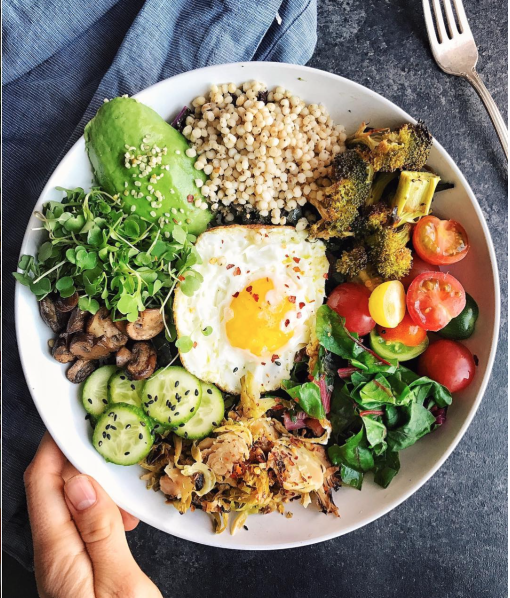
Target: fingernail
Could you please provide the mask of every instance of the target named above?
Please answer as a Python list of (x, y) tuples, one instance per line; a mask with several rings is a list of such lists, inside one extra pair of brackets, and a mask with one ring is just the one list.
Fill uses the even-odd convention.
[(68, 480), (65, 485), (64, 489), (67, 497), (75, 509), (79, 511), (82, 511), (93, 505), (96, 502), (97, 498), (95, 490), (93, 486), (87, 477), (78, 475)]

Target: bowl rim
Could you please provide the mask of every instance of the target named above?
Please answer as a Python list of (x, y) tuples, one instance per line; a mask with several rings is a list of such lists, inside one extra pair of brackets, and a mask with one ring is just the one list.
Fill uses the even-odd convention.
[[(456, 448), (473, 419), (485, 394), (492, 371), (498, 346), (500, 321), (501, 302), (498, 264), (490, 232), (480, 206), (467, 180), (453, 159), (438, 141), (434, 137), (434, 146), (458, 179), (471, 201), (483, 231), (493, 271), (494, 297), (494, 323), (492, 334), (491, 349), (488, 356), (486, 369), (475, 400), (468, 415), (447, 449), (435, 463), (411, 485), (407, 491), (390, 501), (386, 507), (359, 523), (348, 525), (343, 529), (314, 538), (268, 545), (262, 544), (245, 544), (238, 546), (223, 543), (220, 536), (211, 535), (217, 541), (209, 542), (190, 537), (183, 533), (169, 532), (148, 521), (145, 513), (131, 505), (127, 506), (123, 493), (109, 493), (118, 506), (152, 526), (176, 537), (203, 545), (232, 550), (280, 550), (311, 545), (333, 539), (366, 526), (396, 508), (422, 487), (440, 468)], [(156, 83), (134, 94), (134, 98), (151, 93), (157, 88), (167, 84), (170, 80), (176, 82), (192, 73), (202, 73), (206, 82), (208, 72), (228, 67), (245, 67), (255, 64), (304, 72), (310, 72), (348, 85), (375, 99), (379, 103), (400, 113), (403, 119), (414, 123), (418, 121), (398, 106), (380, 94), (345, 77), (323, 70), (307, 66), (278, 62), (252, 61), (212, 65), (184, 72)], [(21, 351), (19, 351), (20, 359), (27, 386), (35, 406), (47, 430), (70, 462), (80, 471), (74, 456), (66, 453), (65, 447), (61, 446), (57, 439), (58, 435), (54, 435), (52, 422), (45, 415), (43, 409), (39, 409), (38, 401), (28, 383), (26, 372), (29, 368)], [(54, 167), (34, 205), (55, 186), (53, 180), (56, 171), (64, 160), (83, 142), (83, 134), (70, 148)], [(21, 285), (16, 284), (14, 301), (15, 307), (15, 318), (16, 340), (19, 347), (21, 334), (20, 311)], [(29, 219), (20, 249), (20, 257), (32, 233)]]

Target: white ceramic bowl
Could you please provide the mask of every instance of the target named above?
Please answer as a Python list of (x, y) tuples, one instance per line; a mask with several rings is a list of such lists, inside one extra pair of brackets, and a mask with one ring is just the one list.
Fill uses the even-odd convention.
[[(475, 333), (465, 344), (480, 358), (474, 381), (469, 388), (455, 397), (445, 425), (401, 453), (401, 471), (386, 490), (376, 486), (368, 476), (361, 492), (348, 487), (339, 489), (334, 498), (342, 517), (325, 516), (311, 506), (306, 510), (298, 505), (292, 505), (293, 518), (289, 520), (277, 514), (249, 518), (249, 532), (242, 530), (232, 537), (228, 532), (215, 536), (207, 514), (196, 512), (180, 516), (174, 508), (165, 504), (163, 494), (147, 491), (139, 476), (142, 470), (136, 466), (125, 468), (105, 463), (90, 444), (91, 431), (78, 397), (78, 389), (64, 378), (65, 367), (54, 361), (48, 353), (47, 342), (52, 335), (39, 316), (35, 298), (26, 287), (18, 285), (16, 293), (16, 324), (19, 349), (26, 379), (35, 404), (48, 430), (71, 462), (80, 470), (95, 477), (119, 506), (156, 528), (185, 539), (218, 547), (244, 549), (274, 549), (300, 546), (326, 540), (349, 532), (367, 524), (394, 508), (417, 490), (432, 476), (451, 453), (470, 424), (485, 391), (495, 355), (499, 324), (499, 290), (496, 260), (488, 229), (479, 206), (466, 180), (444, 149), (435, 141), (429, 163), (445, 180), (454, 183), (455, 187), (438, 195), (434, 203), (434, 213), (460, 220), (470, 237), (471, 249), (466, 259), (450, 268), (479, 305), (480, 315)], [(335, 75), (302, 66), (261, 62), (214, 66), (186, 73), (161, 82), (135, 96), (169, 120), (195, 97), (206, 92), (211, 83), (240, 82), (255, 79), (265, 82), (269, 87), (282, 85), (309, 102), (324, 103), (337, 123), (343, 123), (350, 134), (364, 120), (376, 127), (394, 126), (410, 120), (410, 116), (386, 99), (362, 86)], [(93, 181), (82, 137), (66, 155), (49, 180), (34, 208), (40, 210), (44, 202), (62, 198), (55, 186), (88, 188)], [(32, 230), (40, 223), (33, 217), (28, 225), (22, 248), (22, 254), (34, 254), (43, 235)], [(434, 132), (434, 121), (429, 126)]]

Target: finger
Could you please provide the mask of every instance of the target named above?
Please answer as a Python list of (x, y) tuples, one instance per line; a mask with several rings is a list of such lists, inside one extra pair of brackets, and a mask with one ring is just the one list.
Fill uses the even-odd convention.
[(120, 508), (119, 509), (122, 517), (124, 528), (126, 532), (131, 531), (136, 528), (140, 520), (134, 516)]
[(35, 554), (43, 554), (63, 549), (70, 551), (83, 551), (83, 545), (71, 517), (64, 498), (64, 483), (62, 477), (62, 472), (68, 463), (66, 459), (48, 433), (45, 433), (34, 459), (25, 472), (24, 479)]
[[(121, 583), (123, 588), (128, 580), (136, 577), (142, 573), (132, 556), (127, 543), (122, 516), (117, 506), (103, 489), (94, 479), (84, 475), (78, 475), (69, 479), (65, 484), (64, 489), (68, 506), (92, 562), (95, 583), (102, 586), (101, 590), (105, 592), (117, 590)], [(96, 593), (98, 589), (96, 584)]]

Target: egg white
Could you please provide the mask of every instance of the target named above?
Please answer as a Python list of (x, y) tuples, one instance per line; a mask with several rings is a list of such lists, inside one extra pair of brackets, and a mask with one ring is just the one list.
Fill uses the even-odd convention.
[[(307, 241), (307, 234), (292, 227), (253, 225), (234, 225), (210, 229), (198, 237), (196, 248), (204, 263), (194, 267), (205, 279), (191, 298), (177, 288), (174, 300), (174, 316), (178, 337), (189, 336), (195, 344), (194, 348), (180, 355), (184, 367), (200, 379), (216, 385), (227, 393), (239, 394), (241, 390), (240, 379), (250, 370), (263, 393), (280, 388), (282, 380), (288, 379), (297, 352), (309, 342), (311, 328), (314, 324), (316, 311), (323, 303), (326, 279), (329, 265), (325, 252), (325, 245), (320, 241)], [(257, 356), (246, 350), (231, 345), (226, 332), (226, 323), (233, 313), (230, 307), (234, 296), (256, 280), (267, 277), (271, 279), (275, 287), (271, 294), (283, 300), (290, 295), (296, 298), (286, 317), (290, 321), (283, 331), (294, 333), (291, 339), (277, 351), (278, 359), (270, 355)], [(208, 327), (212, 328), (211, 335), (205, 336), (202, 331)]]

